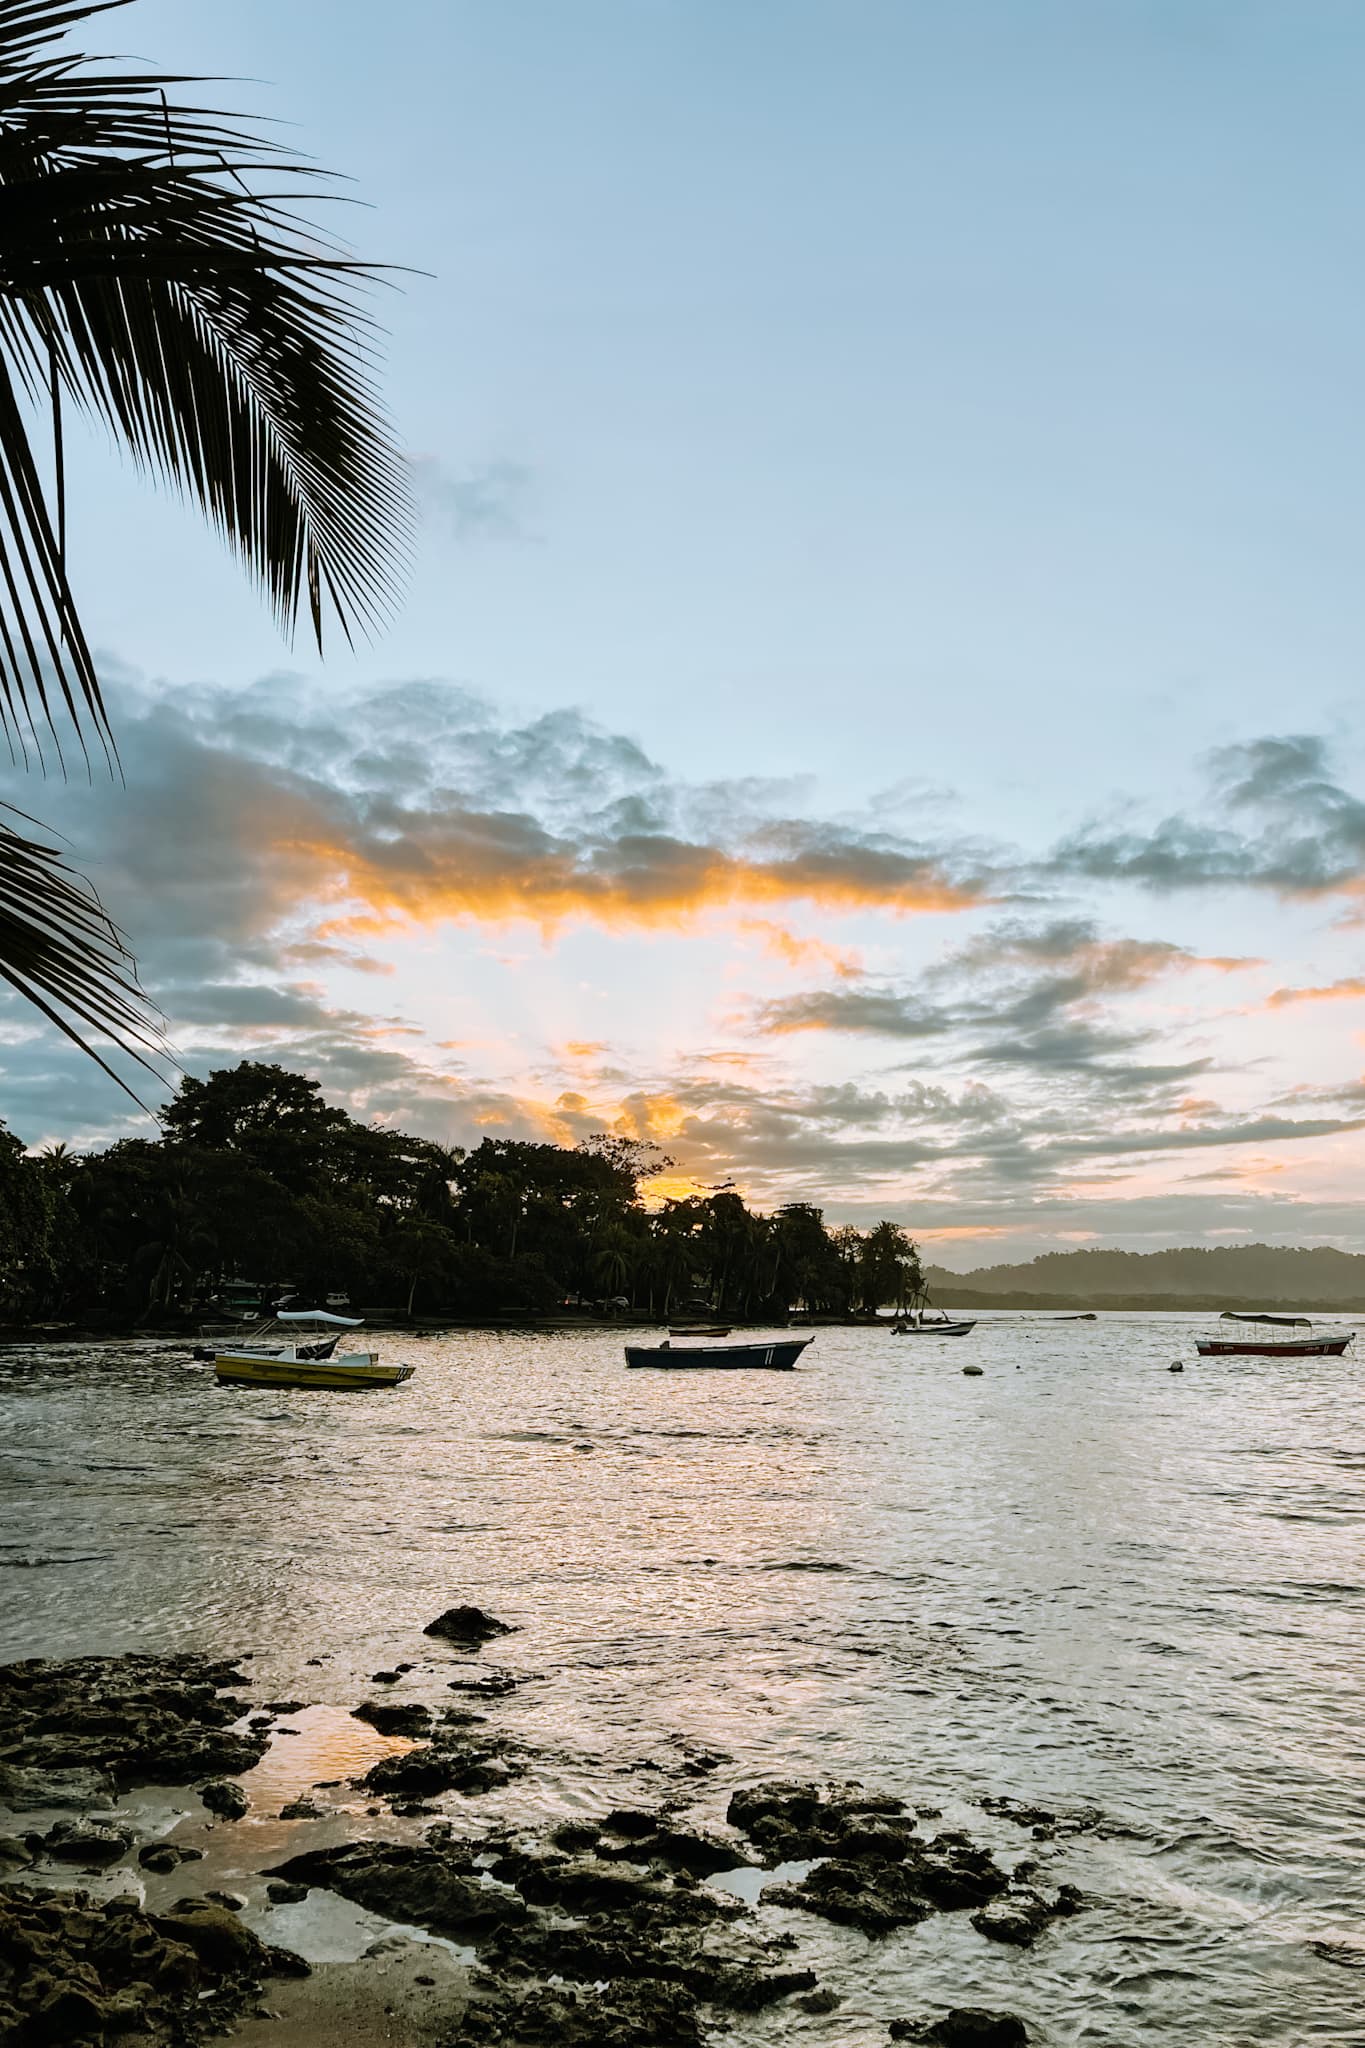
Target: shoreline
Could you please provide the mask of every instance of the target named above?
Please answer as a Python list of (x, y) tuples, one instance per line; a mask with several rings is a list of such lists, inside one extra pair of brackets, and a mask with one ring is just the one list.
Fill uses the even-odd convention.
[[(372, 1675), (368, 1697), (345, 1709), (300, 1699), (252, 1701), (254, 1659), (122, 1656), (0, 1666), (0, 2042), (111, 2041), (126, 2034), (159, 2047), (232, 2033), (253, 2048), (378, 2048), (381, 2043), (614, 2045), (618, 2048), (698, 2048), (743, 2017), (783, 2003), (812, 2018), (840, 2009), (866, 2022), (878, 1979), (875, 1949), (860, 1943), (862, 1983), (824, 1982), (831, 1929), (880, 1938), (943, 1914), (962, 1915), (981, 1939), (1025, 1949), (1084, 1905), (1049, 1845), (1098, 1824), (1099, 1817), (983, 1799), (980, 1840), (901, 1788), (767, 1781), (739, 1785), (717, 1813), (712, 1776), (733, 1759), (692, 1745), (656, 1772), (639, 1806), (611, 1806), (559, 1822), (498, 1819), (496, 1794), (534, 1776), (553, 1753), (499, 1730), (497, 1708), (519, 1682), (480, 1653), (511, 1630), (475, 1608), (455, 1608), (429, 1626), (400, 1667)], [(1008, 2048), (1031, 2037), (1015, 2015), (963, 2007), (879, 2018), (884, 2037), (964, 2048)], [(9, 1959), (21, 1941), (46, 1945), (47, 1978), (17, 1979)], [(349, 1757), (345, 1776), (297, 1782), (342, 1743)]]

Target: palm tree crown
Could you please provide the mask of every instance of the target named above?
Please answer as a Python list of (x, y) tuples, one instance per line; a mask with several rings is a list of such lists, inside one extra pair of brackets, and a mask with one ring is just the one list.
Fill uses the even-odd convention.
[[(0, 0), (0, 725), (14, 762), (43, 761), (46, 740), (61, 760), (59, 721), (115, 759), (101, 687), (68, 579), (64, 531), (63, 408), (102, 420), (141, 466), (195, 501), (263, 587), (286, 634), (304, 609), (319, 649), (328, 612), (347, 636), (379, 624), (393, 596), (412, 521), (406, 469), (373, 394), (374, 331), (358, 298), (369, 271), (310, 228), (295, 208), (319, 184), (317, 173), (208, 108), (179, 103), (180, 77), (99, 66), (64, 47), (70, 29), (129, 0)], [(158, 1032), (115, 927), (47, 845), (0, 825), (0, 974), (80, 1044), (92, 1028), (136, 1053), (155, 1044)], [(51, 419), (53, 487), (45, 487), (33, 436), (37, 418)]]

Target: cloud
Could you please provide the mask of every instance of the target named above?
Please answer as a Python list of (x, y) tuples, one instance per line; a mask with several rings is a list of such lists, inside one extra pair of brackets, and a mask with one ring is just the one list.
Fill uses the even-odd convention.
[[(1108, 923), (1077, 899), (1085, 873), (1163, 890), (1236, 877), (1248, 888), (1352, 890), (1356, 810), (1318, 741), (1270, 740), (1224, 751), (1210, 766), (1217, 816), (1082, 831), (1039, 860), (936, 830), (917, 840), (878, 810), (825, 819), (807, 780), (742, 778), (692, 785), (671, 776), (632, 739), (567, 710), (525, 719), (502, 717), (468, 691), (429, 680), (325, 702), (284, 677), (234, 695), (206, 687), (153, 697), (125, 682), (119, 727), (130, 786), (44, 792), (132, 939), (194, 1072), (257, 1055), (309, 1072), (355, 1113), (467, 1145), (486, 1133), (567, 1140), (607, 1126), (660, 1140), (690, 1186), (735, 1178), (759, 1201), (812, 1198), (837, 1216), (892, 1213), (945, 1230), (1010, 1228), (1024, 1212), (1044, 1231), (1132, 1215), (1133, 1184), (1170, 1162), (1253, 1145), (1303, 1156), (1365, 1128), (1365, 1084), (1328, 1082), (1248, 1104), (1256, 1054), (1230, 1085), (1243, 1107), (1221, 1107), (1219, 1053), (1195, 1007), (1208, 983), (1257, 963)], [(596, 967), (579, 982), (572, 1011), (556, 1010), (555, 965), (534, 941), (573, 922), (613, 933), (733, 934), (737, 940), (706, 1027), (697, 1022), (715, 955), (698, 951), (687, 965), (691, 1043), (646, 1053), (615, 1045), (616, 1013), (594, 1009)], [(25, 1138), (114, 1136), (138, 1126), (97, 1074), (0, 1005), (6, 1115)], [(460, 1044), (414, 1025), (417, 983), (365, 937), (442, 924), (521, 923), (461, 988)], [(529, 1025), (525, 1053), (500, 1044), (477, 975), (506, 981), (508, 955), (525, 981)], [(1278, 989), (1269, 1010), (1365, 991), (1347, 977), (1318, 989)], [(850, 948), (838, 920), (947, 913), (946, 927), (859, 924)], [(1207, 1189), (1209, 1228), (1241, 1229), (1244, 1214)], [(743, 1040), (734, 1045), (721, 1003), (738, 1008)], [(425, 937), (413, 960), (447, 958)]]
[[(1095, 823), (1062, 839), (1040, 869), (1055, 878), (1137, 883), (1161, 893), (1229, 886), (1263, 888), (1286, 898), (1359, 894), (1365, 869), (1365, 803), (1342, 787), (1332, 775), (1328, 745), (1319, 735), (1270, 736), (1217, 750), (1206, 760), (1218, 822), (1171, 816), (1150, 830), (1115, 831)], [(1247, 819), (1247, 830), (1225, 819)]]
[(912, 995), (869, 989), (850, 990), (815, 990), (759, 1003), (752, 1014), (755, 1027), (762, 1033), (778, 1036), (810, 1031), (861, 1033), (897, 1038), (926, 1038), (951, 1030), (955, 1018), (948, 1009), (931, 1007)]
[(414, 457), (411, 466), (420, 507), (439, 521), (461, 542), (526, 537), (523, 522), (534, 474), (521, 464), (503, 457), (456, 472), (433, 456)]
[(721, 813), (712, 790), (672, 784), (633, 742), (566, 710), (511, 726), (466, 692), (432, 684), (407, 685), (336, 708), (320, 706), (285, 680), (233, 696), (204, 689), (126, 705), (121, 723), (129, 789), (82, 791), (59, 806), (115, 901), (156, 901), (154, 947), (184, 946), (188, 968), (196, 943), (242, 948), (309, 910), (309, 927), (292, 932), (293, 944), (343, 944), (406, 923), (528, 921), (546, 932), (579, 920), (609, 928), (678, 927), (715, 912), (803, 902), (831, 910), (957, 911), (988, 896), (989, 878), (961, 849), (914, 846), (869, 827), (763, 814), (761, 785), (731, 791)]
[(1365, 977), (1346, 977), (1324, 986), (1302, 987), (1280, 987), (1267, 998), (1266, 1007), (1271, 1010), (1302, 1003), (1365, 998)]

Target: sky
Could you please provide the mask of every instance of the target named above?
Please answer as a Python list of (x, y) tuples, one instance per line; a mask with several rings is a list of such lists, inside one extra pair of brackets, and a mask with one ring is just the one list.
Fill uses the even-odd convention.
[[(460, 1143), (617, 1130), (657, 1140), (673, 1161), (661, 1190), (734, 1182), (757, 1204), (813, 1199), (838, 1221), (893, 1217), (954, 1268), (1079, 1246), (1304, 1241), (1365, 1251), (1365, 732), (1360, 707), (1365, 318), (1365, 14), (1352, 4), (1207, 0), (391, 0), (381, 23), (351, 0), (142, 0), (87, 31), (92, 46), (223, 79), (216, 102), (286, 126), (289, 141), (350, 181), (336, 223), (361, 254), (394, 266), (375, 303), (389, 334), (383, 385), (421, 510), (412, 574), (388, 632), (354, 652), (283, 645), (264, 604), (195, 514), (152, 489), (96, 434), (67, 447), (72, 575), (114, 708), (126, 784), (0, 780), (0, 795), (51, 822), (127, 933), (189, 1072), (256, 1057), (304, 1069), (358, 1115)], [(154, 1128), (93, 1068), (14, 1005), (0, 1010), (0, 1115), (26, 1142), (95, 1145)]]

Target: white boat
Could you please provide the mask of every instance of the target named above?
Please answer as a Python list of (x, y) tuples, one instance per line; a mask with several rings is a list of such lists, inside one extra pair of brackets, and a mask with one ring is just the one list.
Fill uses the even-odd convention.
[(940, 1310), (931, 1314), (927, 1312), (927, 1297), (923, 1295), (912, 1309), (896, 1318), (889, 1326), (892, 1335), (905, 1335), (966, 1336), (975, 1327), (976, 1319), (953, 1319)]

